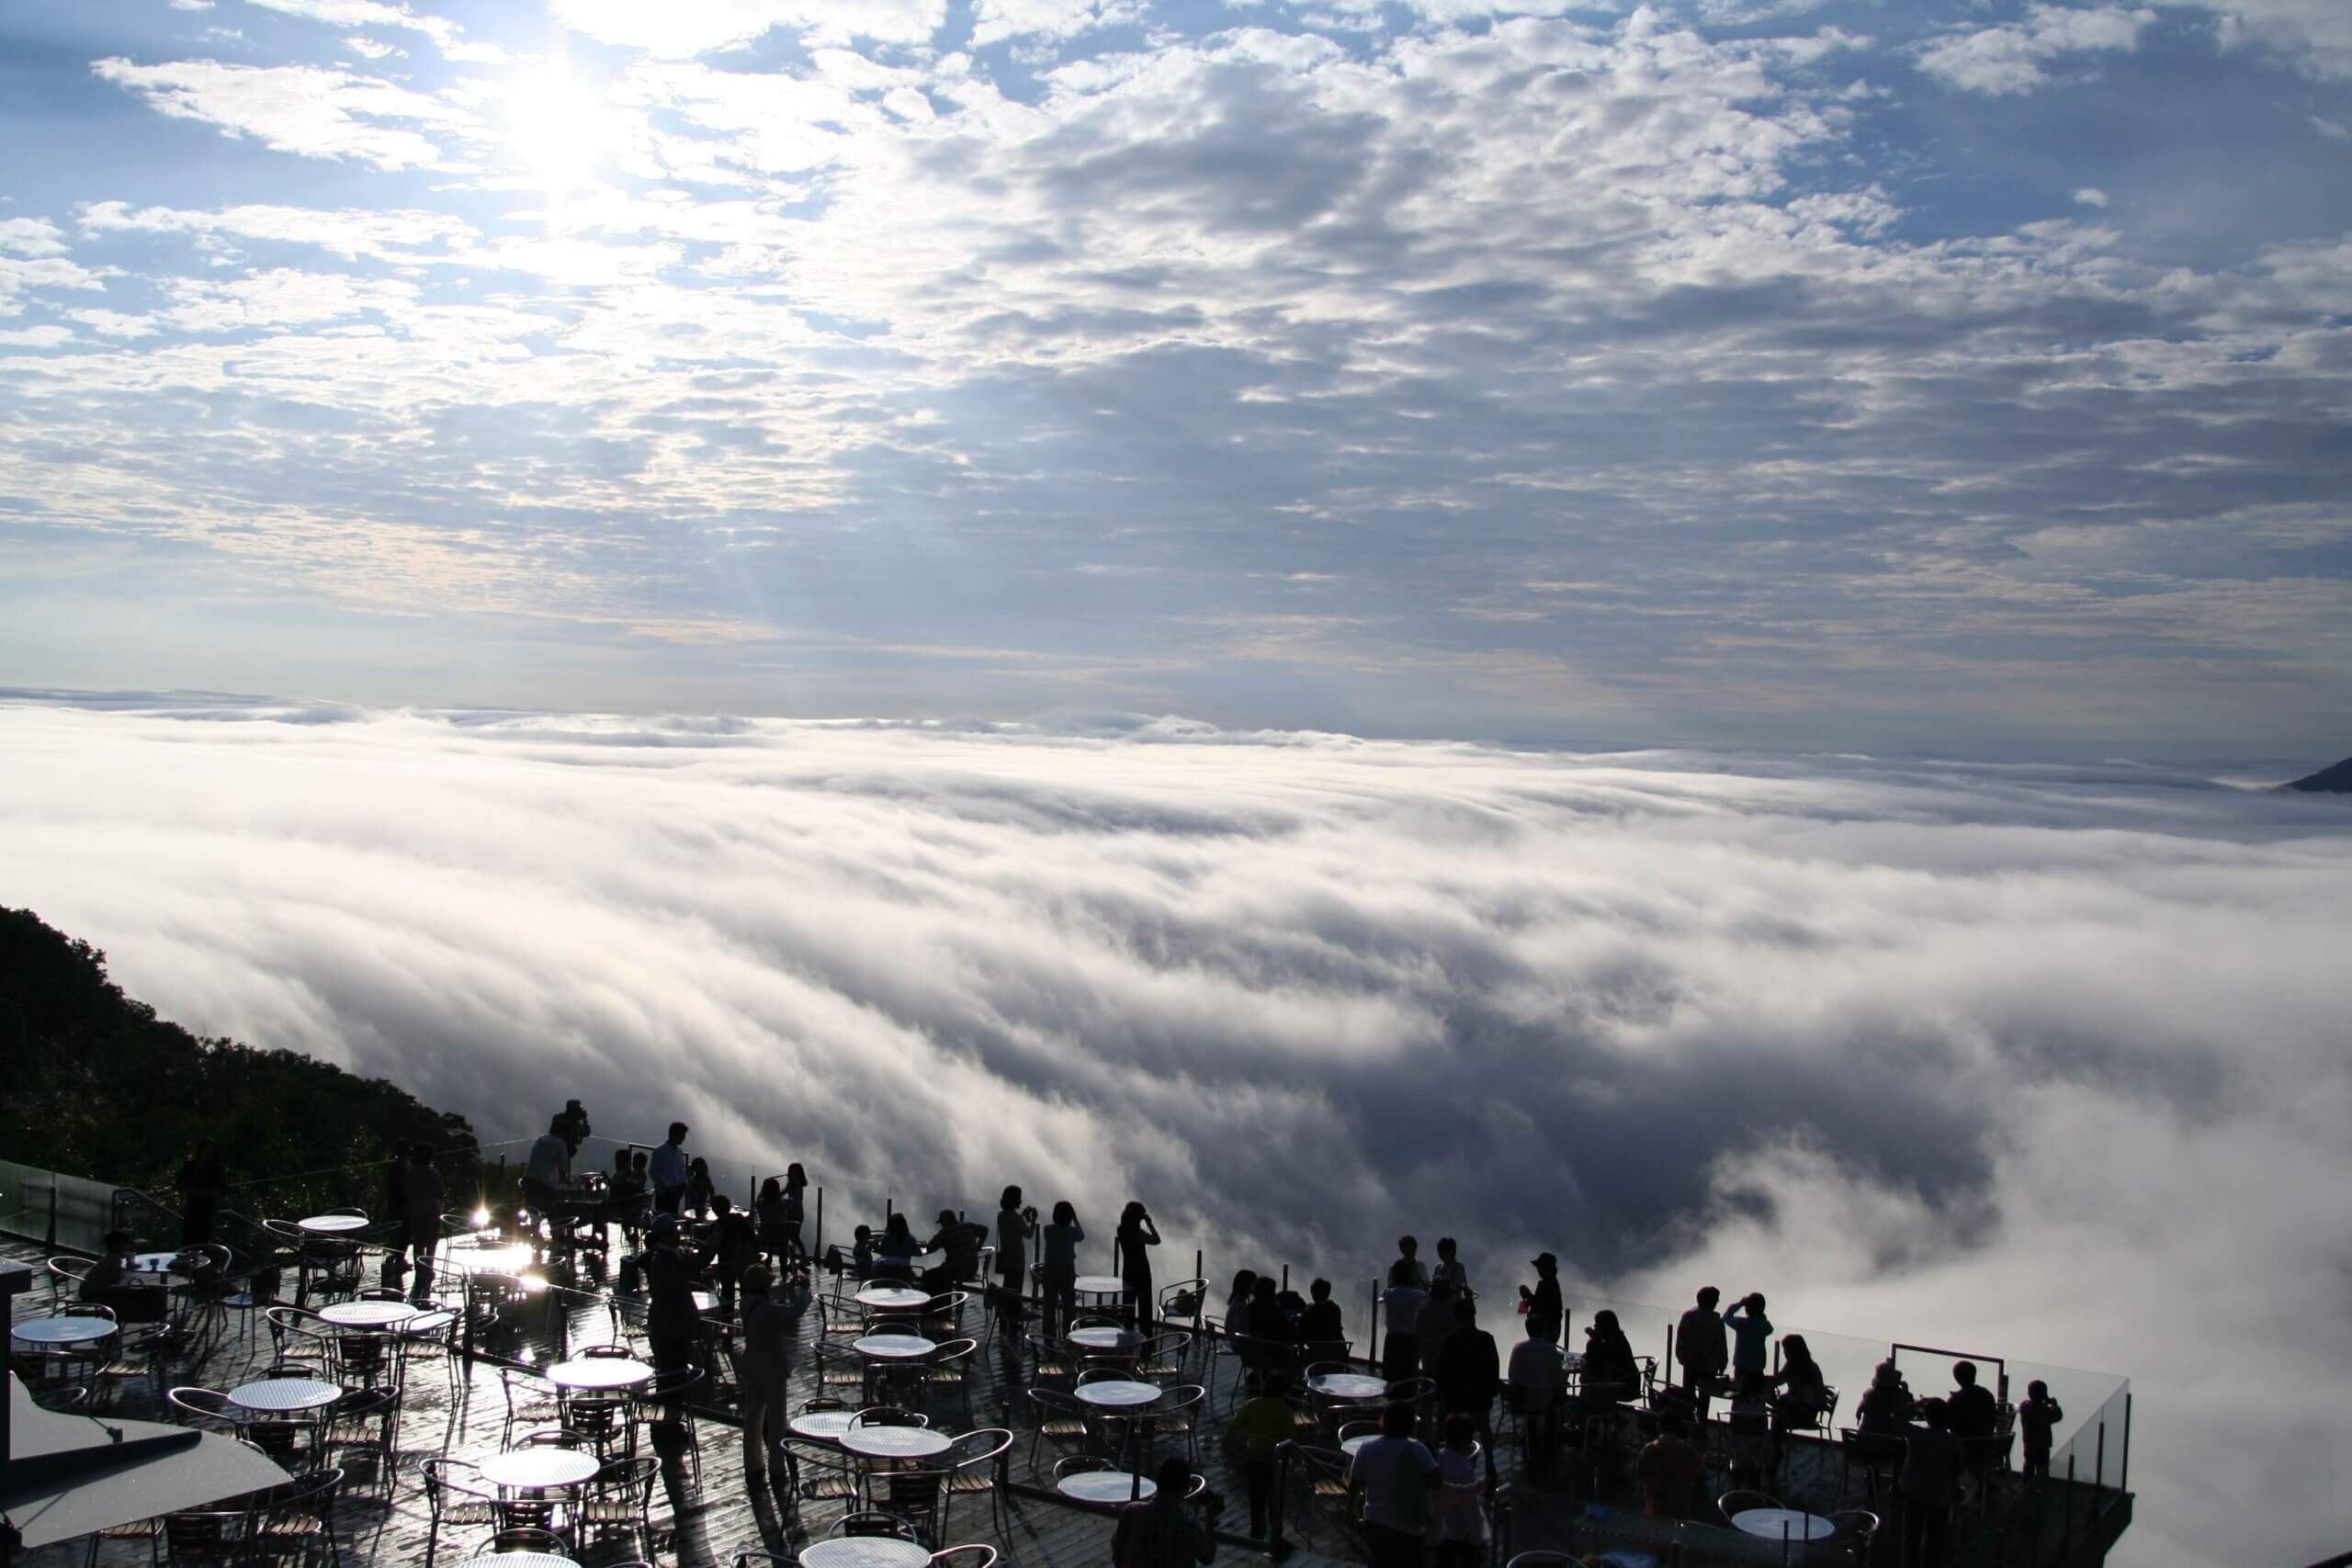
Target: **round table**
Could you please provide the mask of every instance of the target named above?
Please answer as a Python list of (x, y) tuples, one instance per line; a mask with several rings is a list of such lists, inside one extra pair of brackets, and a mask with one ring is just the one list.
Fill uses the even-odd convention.
[(458, 1568), (577, 1568), (573, 1559), (550, 1553), (510, 1551), (485, 1554), (467, 1560)]
[(1308, 1386), (1311, 1391), (1327, 1398), (1351, 1401), (1377, 1400), (1386, 1396), (1389, 1385), (1385, 1380), (1373, 1375), (1354, 1373), (1326, 1373), (1308, 1379)]
[(920, 1542), (887, 1536), (849, 1536), (815, 1542), (800, 1550), (797, 1560), (801, 1568), (928, 1568), (933, 1553)]
[(932, 1458), (947, 1451), (953, 1441), (944, 1434), (927, 1427), (895, 1425), (850, 1427), (839, 1438), (840, 1448), (866, 1458), (899, 1460)]
[(489, 1456), (479, 1462), (479, 1474), (495, 1485), (515, 1491), (538, 1491), (577, 1486), (594, 1478), (603, 1467), (594, 1453), (549, 1446), (536, 1445)]
[(787, 1425), (792, 1434), (810, 1440), (836, 1445), (848, 1430), (855, 1413), (845, 1410), (802, 1412), (790, 1417)]
[(1112, 1351), (1135, 1348), (1141, 1341), (1127, 1329), (1111, 1326), (1097, 1326), (1072, 1330), (1067, 1337), (1069, 1344), (1080, 1348), (1098, 1351)]
[(888, 1284), (874, 1284), (861, 1289), (854, 1299), (862, 1305), (886, 1311), (913, 1311), (923, 1307), (932, 1298), (927, 1292), (908, 1287)]
[(188, 1270), (174, 1268), (184, 1257), (179, 1251), (137, 1253), (129, 1259), (127, 1272), (149, 1277), (150, 1280), (169, 1280), (185, 1278)]
[(609, 1392), (636, 1388), (653, 1381), (657, 1370), (646, 1363), (630, 1358), (590, 1357), (556, 1363), (546, 1368), (544, 1375), (560, 1388), (594, 1392)]
[(1117, 1506), (1135, 1500), (1151, 1499), (1157, 1493), (1157, 1483), (1149, 1478), (1137, 1478), (1122, 1470), (1083, 1471), (1064, 1476), (1056, 1483), (1057, 1490), (1062, 1495), (1074, 1500), (1097, 1506)]
[(901, 1334), (876, 1334), (862, 1337), (853, 1340), (853, 1348), (867, 1358), (883, 1360), (908, 1360), (930, 1355), (937, 1348), (933, 1341), (919, 1336)]
[(319, 1316), (324, 1321), (347, 1328), (375, 1329), (390, 1328), (422, 1314), (424, 1309), (409, 1303), (383, 1301), (355, 1300), (330, 1303), (319, 1309)]
[(342, 1235), (365, 1229), (370, 1223), (365, 1216), (345, 1214), (327, 1214), (306, 1217), (297, 1222), (298, 1228), (311, 1235)]
[(91, 1342), (115, 1335), (119, 1328), (118, 1322), (108, 1318), (70, 1314), (18, 1321), (11, 1325), (12, 1337), (25, 1342), (64, 1346)]
[(1131, 1381), (1107, 1379), (1080, 1385), (1074, 1392), (1076, 1397), (1083, 1403), (1113, 1410), (1126, 1409), (1152, 1403), (1164, 1392), (1157, 1385)]
[(1374, 1432), (1367, 1432), (1350, 1437), (1342, 1440), (1340, 1445), (1340, 1451), (1351, 1459), (1364, 1446), (1382, 1434)]
[(1824, 1540), (1835, 1534), (1836, 1527), (1832, 1520), (1800, 1510), (1782, 1508), (1747, 1509), (1731, 1517), (1731, 1523), (1743, 1533), (1773, 1540), (1807, 1541)]
[(1091, 1275), (1080, 1275), (1074, 1280), (1073, 1289), (1076, 1293), (1081, 1295), (1117, 1297), (1123, 1295), (1125, 1288), (1124, 1280), (1115, 1276)]
[(228, 1398), (239, 1407), (265, 1414), (288, 1414), (318, 1409), (336, 1402), (345, 1391), (337, 1384), (315, 1379), (293, 1377), (260, 1380), (230, 1390)]

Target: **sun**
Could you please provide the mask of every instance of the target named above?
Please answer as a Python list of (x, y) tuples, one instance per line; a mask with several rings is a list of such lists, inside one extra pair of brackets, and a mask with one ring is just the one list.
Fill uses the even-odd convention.
[(624, 140), (621, 119), (608, 96), (567, 73), (542, 70), (518, 78), (504, 93), (503, 117), (507, 144), (516, 164), (537, 184), (558, 194), (598, 180), (621, 149)]

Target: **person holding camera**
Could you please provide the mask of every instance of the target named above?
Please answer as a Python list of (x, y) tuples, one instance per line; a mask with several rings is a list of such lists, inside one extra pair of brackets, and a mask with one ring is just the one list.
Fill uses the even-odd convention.
[(1156, 1306), (1153, 1271), (1148, 1248), (1161, 1245), (1161, 1239), (1145, 1205), (1139, 1201), (1131, 1201), (1124, 1209), (1114, 1235), (1123, 1288), (1123, 1310), (1129, 1326), (1144, 1334), (1151, 1331)]
[(1216, 1552), (1216, 1522), (1222, 1510), (1223, 1497), (1212, 1490), (1201, 1493), (1197, 1516), (1187, 1509), (1187, 1494), (1194, 1481), (1188, 1461), (1176, 1455), (1163, 1461), (1155, 1475), (1157, 1490), (1149, 1499), (1122, 1506), (1112, 1540), (1113, 1568), (1186, 1568), (1213, 1562)]
[(747, 1481), (756, 1487), (763, 1479), (771, 1424), (781, 1429), (787, 1407), (787, 1391), (800, 1325), (813, 1295), (806, 1259), (786, 1267), (780, 1282), (772, 1287), (770, 1271), (756, 1263), (744, 1269), (741, 1280), (745, 1303), (741, 1381)]
[(1008, 1346), (1017, 1344), (1028, 1278), (1027, 1242), (1037, 1231), (1037, 1212), (1034, 1205), (1023, 1206), (1022, 1188), (1012, 1184), (1002, 1190), (997, 1224), (998, 1312), (1001, 1319), (1013, 1333), (1008, 1337)]

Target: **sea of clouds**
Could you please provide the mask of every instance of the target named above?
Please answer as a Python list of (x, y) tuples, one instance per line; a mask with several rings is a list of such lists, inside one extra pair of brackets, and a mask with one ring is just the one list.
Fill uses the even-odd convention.
[[(588, 1101), (600, 1133), (652, 1137), (675, 1114), (730, 1176), (802, 1159), (843, 1212), (858, 1201), (988, 1206), (1005, 1181), (1076, 1201), (1100, 1235), (1130, 1194), (1148, 1200), (1182, 1261), (1204, 1247), (1212, 1271), (1286, 1263), (1360, 1292), (1402, 1230), (1453, 1234), (1487, 1292), (1507, 1292), (1537, 1248), (1555, 1249), (1582, 1295), (1680, 1304), (1698, 1282), (1770, 1292), (1781, 1325), (1956, 1346), (2132, 1378), (2138, 1517), (2123, 1562), (2307, 1561), (2341, 1548), (2339, 1482), (2352, 1463), (2340, 1374), (2351, 1355), (2352, 802), (2248, 790), (2151, 768), (1959, 765), (1861, 757), (1536, 753), (1090, 715), (1016, 727), (361, 710), (328, 705), (18, 694), (0, 713), (0, 897), (105, 949), (125, 988), (197, 1031), (297, 1048), (393, 1079), (499, 1140), (529, 1134), (567, 1095)], [(2077, 1416), (2113, 1383), (2073, 1383)]]

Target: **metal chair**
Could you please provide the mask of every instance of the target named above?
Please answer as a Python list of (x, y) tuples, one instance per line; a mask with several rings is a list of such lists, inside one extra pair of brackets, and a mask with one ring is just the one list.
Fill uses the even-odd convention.
[(569, 1558), (572, 1549), (563, 1536), (548, 1529), (518, 1525), (500, 1529), (474, 1542), (468, 1551), (469, 1558), (511, 1551), (550, 1554)]
[(992, 1518), (1000, 1535), (1009, 1535), (1005, 1511), (1005, 1498), (1010, 1483), (1008, 1453), (1015, 1439), (1012, 1430), (1000, 1427), (978, 1429), (953, 1439), (944, 1460), (948, 1471), (947, 1501), (941, 1527), (943, 1534), (948, 1534), (946, 1515), (957, 1496), (984, 1496), (989, 1499)]
[(165, 1516), (162, 1528), (165, 1561), (176, 1568), (228, 1568), (243, 1560), (249, 1515), (242, 1510), (207, 1510), (180, 1512)]
[[(650, 1384), (636, 1392), (634, 1398), (639, 1419), (650, 1408), (662, 1412), (653, 1425), (680, 1432), (678, 1442), (691, 1458), (693, 1484), (698, 1494), (700, 1485), (700, 1458), (698, 1427), (693, 1406), (693, 1396), (707, 1386), (707, 1374), (699, 1368), (691, 1366), (659, 1373)], [(657, 1433), (655, 1444), (657, 1455), (662, 1453), (662, 1441)]]
[(289, 1559), (308, 1563), (322, 1544), (332, 1563), (340, 1564), (340, 1544), (333, 1521), (334, 1504), (345, 1474), (339, 1468), (326, 1468), (255, 1495), (251, 1501), (252, 1520), (245, 1536), (246, 1556), (254, 1560)]
[(1189, 1368), (1193, 1336), (1182, 1332), (1166, 1332), (1144, 1340), (1136, 1354), (1136, 1371), (1146, 1380), (1164, 1382), (1183, 1376)]
[(922, 1544), (922, 1535), (910, 1521), (883, 1510), (866, 1509), (846, 1513), (831, 1526), (826, 1539), (840, 1539), (847, 1537), (891, 1537)]
[(651, 1495), (659, 1472), (659, 1461), (650, 1456), (617, 1459), (606, 1463), (592, 1483), (577, 1512), (584, 1534), (593, 1536), (620, 1529), (630, 1532), (648, 1557), (653, 1553), (653, 1533), (650, 1518)]
[(922, 1386), (925, 1393), (941, 1393), (952, 1394), (958, 1399), (966, 1424), (972, 1420), (970, 1399), (972, 1379), (971, 1367), (978, 1348), (978, 1342), (970, 1337), (943, 1342), (922, 1367)]
[[(359, 1448), (376, 1454), (389, 1496), (398, 1488), (398, 1428), (401, 1394), (398, 1388), (364, 1388), (349, 1390), (328, 1408), (323, 1418), (323, 1441), (330, 1457), (347, 1448)], [(339, 1429), (348, 1426), (359, 1427), (363, 1435), (354, 1438), (340, 1436)], [(364, 1435), (368, 1423), (375, 1423), (376, 1431), (373, 1437)]]
[(476, 1467), (469, 1461), (437, 1457), (424, 1461), (420, 1471), (430, 1513), (425, 1568), (433, 1568), (439, 1532), (444, 1526), (485, 1526), (496, 1523), (497, 1493), (481, 1482)]
[(1075, 1445), (1082, 1450), (1091, 1442), (1092, 1429), (1087, 1418), (1087, 1407), (1072, 1395), (1034, 1386), (1025, 1391), (1035, 1416), (1029, 1461), (1033, 1474), (1037, 1471), (1037, 1456), (1040, 1446), (1046, 1441)]
[(405, 1321), (394, 1331), (403, 1339), (402, 1360), (416, 1357), (444, 1361), (452, 1395), (458, 1392), (460, 1350), (457, 1339), (461, 1321), (460, 1314), (453, 1309), (437, 1308)]
[(1781, 1509), (1784, 1506), (1779, 1498), (1759, 1491), (1739, 1489), (1725, 1492), (1717, 1500), (1718, 1510), (1726, 1525), (1738, 1513), (1757, 1509)]
[[(931, 1560), (935, 1568), (995, 1568), (1000, 1554), (996, 1547), (983, 1543), (969, 1543), (948, 1548), (933, 1553)], [(962, 1561), (969, 1554), (970, 1562)]]
[(1197, 1427), (1207, 1395), (1206, 1386), (1195, 1383), (1170, 1387), (1148, 1413), (1147, 1431), (1153, 1438), (1182, 1438), (1189, 1461), (1197, 1462)]
[(519, 1424), (529, 1422), (560, 1422), (563, 1414), (560, 1389), (542, 1376), (516, 1367), (500, 1367), (499, 1377), (505, 1407), (501, 1440), (503, 1446), (512, 1446), (513, 1430)]

